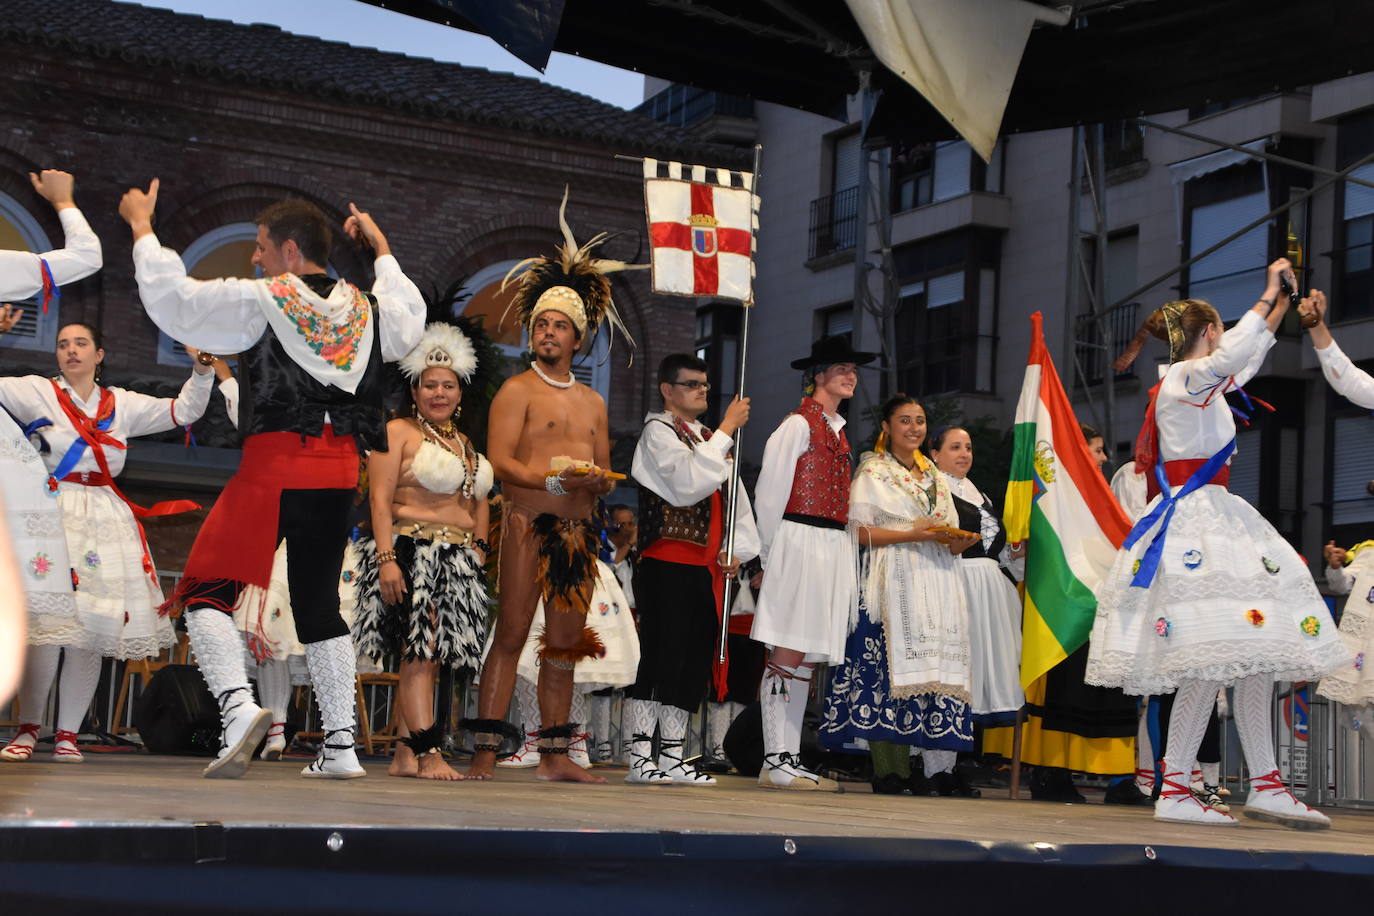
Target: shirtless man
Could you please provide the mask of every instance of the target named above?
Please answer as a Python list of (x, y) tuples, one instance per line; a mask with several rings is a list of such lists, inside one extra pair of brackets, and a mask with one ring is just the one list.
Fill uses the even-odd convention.
[[(539, 542), (533, 528), (534, 519), (545, 512), (568, 520), (590, 520), (596, 499), (615, 487), (600, 469), (610, 464), (607, 412), (601, 395), (572, 378), (571, 362), (583, 337), (571, 317), (549, 308), (535, 316), (530, 331), (536, 361), (529, 370), (506, 380), (492, 402), (488, 430), (488, 456), (505, 495), (500, 573), (501, 608), (493, 641), (481, 678), (478, 715), (484, 719), (505, 717), (515, 683), (517, 659), (525, 644), (542, 587), (539, 577)], [(567, 724), (574, 670), (548, 661), (540, 666), (538, 693), (542, 729)], [(572, 607), (546, 607), (545, 648), (573, 650), (583, 637), (586, 616)], [(605, 782), (568, 761), (566, 753), (541, 753), (537, 776), (543, 780)], [(553, 486), (545, 487), (551, 460), (558, 455), (592, 462), (597, 467), (583, 476), (564, 471)], [(493, 775), (495, 751), (477, 750), (468, 777), (486, 779)]]

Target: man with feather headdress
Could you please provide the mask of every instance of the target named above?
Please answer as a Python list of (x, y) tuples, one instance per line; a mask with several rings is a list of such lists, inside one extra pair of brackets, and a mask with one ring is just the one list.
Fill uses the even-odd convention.
[[(566, 759), (568, 746), (575, 736), (577, 723), (568, 722), (576, 661), (602, 655), (606, 649), (585, 620), (596, 581), (597, 532), (592, 517), (596, 499), (615, 487), (604, 470), (610, 463), (607, 409), (601, 395), (574, 379), (571, 362), (606, 319), (633, 344), (614, 307), (608, 273), (629, 267), (625, 263), (594, 258), (591, 253), (607, 238), (603, 232), (581, 247), (574, 240), (565, 218), (566, 191), (559, 216), (564, 242), (553, 255), (528, 259), (513, 267), (504, 284), (516, 286), (512, 304), (526, 332), (533, 359), (529, 370), (506, 380), (491, 404), (487, 453), (505, 495), (500, 572), (501, 611), (481, 679), (479, 718), (463, 722), (474, 734), (474, 756), (469, 778), (491, 779), (515, 682), (517, 666), (539, 599), (545, 600), (546, 624), (540, 637), (538, 693), (540, 716), (538, 777), (547, 780), (603, 782)], [(582, 466), (550, 474), (554, 460), (567, 458)]]

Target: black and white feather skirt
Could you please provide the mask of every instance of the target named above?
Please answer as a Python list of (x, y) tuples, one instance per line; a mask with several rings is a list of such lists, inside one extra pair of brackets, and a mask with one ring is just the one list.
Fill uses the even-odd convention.
[(408, 590), (400, 604), (387, 606), (382, 600), (379, 587), (376, 541), (366, 535), (355, 543), (359, 553), (358, 610), (352, 630), (359, 654), (377, 660), (389, 655), (404, 660), (436, 661), (454, 668), (479, 669), (488, 621), (488, 598), (484, 572), (473, 549), (449, 543), (398, 536), (393, 546)]

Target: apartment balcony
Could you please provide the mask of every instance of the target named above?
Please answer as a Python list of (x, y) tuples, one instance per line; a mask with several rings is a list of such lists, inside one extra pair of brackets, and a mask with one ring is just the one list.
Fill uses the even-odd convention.
[(808, 260), (813, 261), (850, 251), (856, 247), (858, 235), (858, 187), (850, 187), (811, 201)]

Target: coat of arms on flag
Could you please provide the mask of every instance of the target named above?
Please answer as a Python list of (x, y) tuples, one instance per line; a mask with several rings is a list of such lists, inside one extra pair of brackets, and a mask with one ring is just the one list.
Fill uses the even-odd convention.
[(666, 294), (736, 299), (752, 303), (754, 233), (757, 226), (759, 199), (754, 193), (753, 173), (645, 159), (644, 164), (646, 212), (650, 231), (653, 292)]

